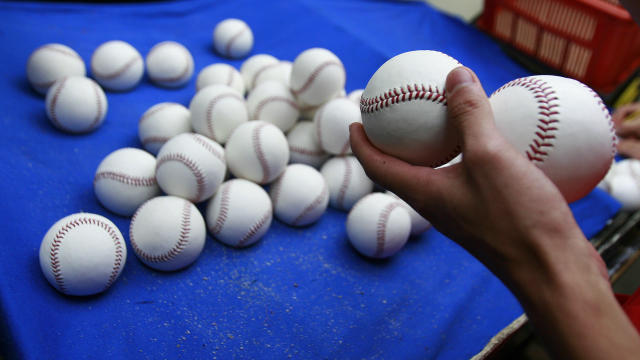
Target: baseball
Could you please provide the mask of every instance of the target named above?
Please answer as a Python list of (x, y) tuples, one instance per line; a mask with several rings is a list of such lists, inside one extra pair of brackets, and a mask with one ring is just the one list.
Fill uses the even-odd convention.
[(171, 138), (179, 134), (184, 133), (191, 132), (191, 128), (190, 111), (181, 104), (170, 102), (164, 102), (155, 105), (148, 109), (140, 118), (138, 124), (138, 133), (140, 141), (144, 148), (152, 154), (156, 155), (161, 147)]
[(165, 87), (179, 87), (184, 85), (191, 79), (194, 69), (194, 63), (193, 58), (188, 49), (179, 43), (172, 41), (164, 41), (153, 46), (146, 57), (146, 65), (148, 75), (151, 81), (158, 85)]
[(132, 89), (140, 82), (144, 72), (144, 62), (140, 53), (132, 46), (126, 42), (118, 40), (114, 40), (103, 43), (93, 52), (90, 63), (91, 72), (95, 80), (104, 87), (111, 90), (120, 91), (124, 91)]
[(355, 122), (362, 123), (362, 117), (358, 106), (347, 98), (338, 98), (328, 102), (319, 109), (316, 113), (313, 120), (317, 137), (322, 149), (328, 153), (336, 155), (343, 155), (351, 153), (349, 135), (349, 125)]
[(51, 43), (39, 47), (32, 52), (27, 62), (26, 71), (28, 80), (32, 87), (39, 93), (44, 95), (55, 82), (65, 77), (78, 76), (86, 76), (86, 71), (85, 64), (83, 60), (74, 50), (67, 46), (55, 43)]
[(270, 191), (270, 195), (275, 215), (280, 221), (292, 226), (305, 226), (316, 222), (324, 213), (327, 207), (329, 200), (329, 191), (325, 179), (317, 170), (310, 166), (302, 164), (292, 164), (287, 167), (283, 173), (271, 186)]
[(289, 149), (286, 137), (279, 128), (272, 124), (264, 121), (256, 120), (238, 126), (229, 138), (226, 145), (226, 159), (230, 172), (237, 177), (242, 178), (261, 184), (266, 184), (272, 182), (284, 171), (289, 160)]
[(228, 86), (237, 91), (243, 97), (245, 93), (245, 88), (244, 81), (239, 71), (229, 64), (221, 63), (213, 64), (206, 67), (200, 71), (196, 79), (196, 88), (198, 92), (205, 87), (211, 85), (219, 84)]
[(106, 115), (108, 106), (106, 97), (103, 91), (97, 83), (89, 78), (76, 76), (61, 79), (51, 86), (46, 97), (46, 109), (48, 117), (55, 127), (66, 132), (75, 133), (86, 133), (94, 130), (102, 124)]
[(303, 103), (309, 105), (319, 105), (324, 103), (334, 97), (344, 89), (346, 78), (346, 73), (343, 65), (339, 58), (329, 50), (321, 48), (311, 48), (300, 53), (293, 62), (290, 80), (290, 86), (294, 95)]
[(347, 98), (352, 101), (359, 106), (360, 104), (362, 94), (364, 91), (364, 89), (356, 89), (358, 90), (354, 90), (349, 93), (348, 92)]
[(146, 151), (134, 148), (122, 148), (107, 155), (100, 163), (96, 171), (93, 184), (96, 196), (101, 204), (114, 213), (125, 216), (131, 216), (140, 205), (149, 199), (158, 195), (160, 191), (155, 178), (156, 159)]
[(290, 78), (292, 66), (292, 63), (288, 61), (279, 61), (274, 63), (268, 62), (255, 70), (251, 79), (251, 85), (253, 89), (264, 82), (271, 81), (279, 82), (289, 88)]
[(224, 179), (226, 168), (224, 149), (216, 142), (202, 135), (190, 133), (184, 133), (171, 138), (160, 150), (157, 157), (156, 170), (156, 180), (161, 189), (167, 194), (182, 197), (196, 203), (206, 200), (214, 194)]
[(633, 211), (639, 209), (640, 209), (640, 182), (638, 178), (627, 174), (622, 174), (614, 177), (610, 182), (610, 195), (620, 202), (623, 210)]
[(80, 296), (92, 295), (105, 291), (115, 282), (125, 265), (127, 252), (125, 242), (118, 228), (108, 219), (99, 215), (87, 213), (77, 213), (65, 217), (57, 221), (46, 233), (42, 241), (39, 252), (39, 257), (41, 269), (48, 282), (57, 290), (65, 294)]
[(389, 195), (397, 199), (407, 211), (410, 216), (411, 224), (411, 228), (410, 235), (417, 236), (423, 233), (431, 227), (431, 223), (427, 220), (416, 211), (407, 203), (402, 199), (395, 194), (389, 191), (386, 191), (385, 194)]
[(254, 40), (251, 28), (243, 21), (238, 19), (230, 18), (219, 22), (214, 29), (213, 34), (213, 45), (218, 54), (231, 59), (236, 59), (245, 57), (252, 49)]
[(209, 231), (214, 238), (223, 243), (235, 247), (246, 247), (260, 240), (268, 230), (272, 221), (272, 205), (269, 196), (263, 188), (256, 184), (243, 179), (233, 179), (222, 184), (220, 189), (208, 204), (206, 212), (206, 219)]
[(460, 152), (457, 135), (454, 128), (446, 123), (446, 97), (444, 91), (446, 78), (449, 72), (461, 64), (448, 55), (436, 51), (420, 50), (400, 54), (387, 61), (373, 74), (361, 96), (360, 108), (362, 113), (362, 120), (365, 131), (372, 144), (386, 153), (416, 165), (435, 167), (445, 164)]
[(334, 157), (325, 162), (320, 171), (327, 182), (329, 188), (330, 198), (330, 206), (340, 210), (350, 210), (355, 203), (360, 199), (373, 191), (374, 184), (367, 176), (359, 161), (353, 156), (342, 156), (340, 157)]
[(136, 211), (131, 220), (129, 232), (130, 243), (137, 257), (146, 265), (154, 269), (164, 271), (174, 271), (187, 267), (195, 261), (203, 250), (206, 238), (206, 228), (204, 219), (195, 205), (184, 199), (172, 196), (160, 196), (147, 201)]
[(273, 81), (269, 81), (258, 84), (249, 94), (246, 102), (250, 118), (253, 120), (262, 120), (276, 125), (281, 131), (286, 132), (292, 128), (298, 120), (299, 112), (297, 104), (288, 87), (279, 82)]
[(313, 120), (316, 113), (320, 108), (328, 102), (333, 99), (341, 98), (345, 96), (345, 91), (343, 89), (333, 97), (325, 102), (321, 104), (317, 105), (308, 105), (301, 101), (297, 98), (298, 107), (300, 111), (300, 118), (302, 119)]
[(558, 188), (568, 202), (580, 199), (592, 190), (607, 173), (616, 151), (617, 139), (609, 112), (598, 95), (585, 85), (575, 80), (557, 76), (541, 75), (516, 79), (504, 85), (491, 95), (490, 101), (498, 129), (512, 145), (544, 172)]
[(395, 254), (405, 245), (409, 237), (411, 229), (411, 221), (408, 213), (400, 201), (389, 195), (381, 193), (373, 193), (366, 196), (356, 203), (348, 214), (346, 225), (348, 238), (353, 247), (362, 255), (374, 258), (386, 258)]
[(210, 85), (197, 92), (190, 102), (189, 109), (191, 113), (191, 123), (194, 130), (198, 133), (206, 136), (216, 141), (221, 144), (225, 144), (231, 134), (238, 126), (247, 122), (249, 117), (245, 101), (245, 99), (233, 89), (225, 85)]
[(316, 134), (313, 122), (309, 121), (300, 121), (287, 133), (287, 140), (289, 145), (290, 157), (290, 163), (300, 163), (308, 165), (318, 169), (328, 158), (330, 156), (321, 147)]
[(245, 84), (246, 90), (251, 91), (255, 87), (257, 78), (261, 77), (262, 73), (278, 66), (280, 62), (278, 59), (271, 55), (265, 54), (257, 54), (250, 57), (241, 64), (240, 71), (241, 75)]

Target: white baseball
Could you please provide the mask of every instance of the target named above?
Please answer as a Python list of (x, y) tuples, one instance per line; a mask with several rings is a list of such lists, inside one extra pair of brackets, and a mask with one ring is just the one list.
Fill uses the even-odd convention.
[(238, 19), (230, 18), (222, 21), (215, 26), (213, 33), (213, 44), (216, 51), (221, 55), (228, 58), (235, 59), (244, 57), (252, 50), (254, 39), (251, 28), (243, 21)]
[(616, 151), (617, 139), (609, 112), (598, 95), (585, 85), (575, 80), (558, 76), (540, 75), (517, 79), (506, 84), (491, 95), (490, 101), (498, 129), (512, 145), (544, 172), (558, 188), (568, 202), (580, 199), (592, 190), (606, 174)]
[(361, 97), (363, 92), (364, 92), (364, 89), (358, 89), (351, 91), (347, 96), (349, 99), (359, 106), (360, 106)]
[(373, 193), (366, 196), (356, 203), (348, 214), (346, 225), (348, 238), (355, 249), (364, 256), (375, 258), (384, 258), (394, 255), (405, 245), (409, 237), (411, 229), (411, 222), (409, 214), (400, 201), (389, 195), (381, 193)]
[(248, 122), (237, 127), (228, 140), (225, 148), (227, 164), (231, 173), (236, 177), (243, 178), (261, 184), (266, 184), (272, 182), (284, 171), (289, 160), (289, 149), (286, 137), (279, 128), (272, 124), (264, 121), (257, 120)]
[(272, 204), (269, 196), (263, 188), (256, 184), (243, 179), (233, 179), (222, 184), (220, 189), (207, 205), (206, 218), (209, 231), (214, 238), (225, 244), (236, 247), (246, 247), (260, 240), (268, 230), (271, 224), (273, 215), (272, 210)]
[(239, 71), (229, 64), (221, 63), (216, 63), (206, 67), (200, 71), (196, 79), (196, 90), (199, 91), (205, 87), (211, 85), (219, 84), (228, 86), (237, 91), (240, 95), (244, 96), (245, 92), (245, 88), (244, 81)]
[(385, 194), (392, 196), (398, 200), (407, 211), (410, 216), (411, 222), (411, 230), (410, 234), (414, 237), (423, 233), (431, 227), (431, 223), (422, 216), (415, 210), (405, 201), (390, 191), (386, 191)]
[(317, 170), (310, 166), (302, 164), (292, 164), (287, 167), (283, 173), (271, 186), (270, 191), (270, 195), (275, 215), (280, 221), (292, 226), (305, 226), (316, 222), (324, 213), (328, 205), (329, 199), (329, 190), (325, 179)]
[(321, 107), (316, 113), (313, 120), (315, 127), (316, 135), (320, 144), (324, 151), (331, 154), (338, 155), (343, 155), (351, 153), (349, 134), (349, 125), (354, 122), (361, 123), (362, 119), (358, 105), (357, 105), (347, 98), (338, 98), (330, 101)]
[(318, 140), (313, 122), (309, 121), (300, 121), (287, 133), (287, 140), (289, 144), (290, 158), (290, 163), (300, 163), (309, 165), (318, 168), (328, 159), (329, 155), (322, 148)]
[(152, 47), (146, 57), (146, 66), (148, 75), (151, 81), (158, 85), (166, 87), (179, 87), (184, 85), (191, 79), (194, 69), (194, 63), (193, 58), (188, 49), (181, 44), (173, 41), (165, 41), (159, 43)]
[(330, 194), (330, 206), (340, 210), (350, 210), (355, 203), (363, 197), (373, 191), (374, 184), (367, 176), (359, 161), (353, 156), (343, 156), (339, 157), (334, 157), (325, 162), (320, 171), (327, 182)]
[(280, 62), (278, 59), (271, 55), (265, 54), (257, 54), (250, 57), (243, 62), (240, 68), (240, 72), (245, 84), (246, 90), (251, 91), (255, 87), (257, 78), (261, 77), (262, 73), (278, 66)]
[(114, 213), (125, 216), (131, 216), (142, 203), (158, 195), (160, 191), (155, 178), (156, 159), (146, 151), (134, 148), (122, 148), (107, 155), (99, 164), (94, 177), (94, 191), (101, 204)]
[(259, 85), (264, 82), (271, 81), (276, 81), (284, 85), (289, 89), (290, 78), (292, 67), (292, 62), (288, 61), (279, 61), (275, 63), (268, 63), (255, 71), (253, 75), (251, 83), (253, 89)]
[(57, 221), (48, 231), (45, 235), (40, 246), (39, 255), (41, 269), (48, 282), (57, 290), (65, 294), (80, 296), (92, 295), (105, 291), (114, 283), (122, 271), (126, 261), (127, 252), (125, 243), (122, 235), (116, 226), (108, 219), (99, 215), (87, 213), (77, 213), (65, 217)]
[(250, 119), (267, 121), (275, 125), (285, 133), (292, 128), (298, 120), (299, 112), (297, 104), (293, 95), (290, 91), (288, 87), (279, 82), (273, 81), (269, 81), (258, 84), (249, 94), (246, 102)]
[(46, 108), (48, 117), (54, 126), (61, 130), (72, 133), (84, 133), (92, 131), (99, 127), (103, 122), (107, 112), (108, 106), (106, 97), (100, 86), (94, 80), (84, 77), (74, 76), (61, 79), (49, 88), (46, 98)]
[(345, 93), (343, 88), (343, 90), (330, 99), (323, 103), (318, 105), (309, 105), (302, 102), (299, 98), (295, 99), (297, 100), (298, 107), (300, 111), (300, 118), (303, 119), (312, 120), (319, 109), (328, 102), (334, 99), (345, 97)]
[(191, 113), (191, 123), (193, 128), (196, 132), (206, 136), (224, 145), (231, 134), (238, 126), (247, 122), (249, 118), (245, 100), (241, 95), (231, 88), (225, 85), (216, 84), (208, 86), (197, 92), (190, 102), (189, 109)]
[(226, 168), (224, 149), (216, 142), (202, 135), (190, 133), (184, 133), (171, 138), (160, 150), (157, 157), (156, 174), (156, 180), (161, 189), (167, 194), (182, 197), (196, 203), (206, 200), (214, 194), (224, 179)]
[(346, 78), (346, 73), (343, 65), (339, 58), (329, 50), (322, 48), (312, 48), (304, 51), (297, 56), (293, 63), (290, 81), (290, 86), (294, 95), (304, 103), (310, 105), (319, 105), (334, 97), (344, 89)]
[(174, 271), (187, 267), (197, 259), (203, 250), (206, 238), (206, 227), (204, 219), (195, 205), (184, 199), (172, 196), (160, 196), (147, 201), (135, 212), (130, 223), (129, 236), (130, 243), (137, 257), (146, 265), (154, 269), (164, 271)]
[(141, 55), (133, 46), (126, 42), (118, 40), (104, 42), (93, 52), (90, 63), (92, 75), (97, 82), (107, 89), (118, 91), (124, 91), (132, 89), (137, 86), (142, 78), (144, 71), (144, 62)]
[[(610, 167), (606, 174), (603, 178), (598, 184), (597, 187), (607, 192), (610, 192), (610, 188), (611, 180), (615, 177), (616, 173), (616, 164), (615, 158), (612, 162)], [(623, 160), (619, 162), (623, 162), (625, 160)]]
[(454, 128), (446, 122), (446, 98), (444, 90), (446, 77), (450, 71), (460, 65), (454, 58), (440, 52), (424, 50), (401, 53), (385, 62), (371, 77), (361, 97), (361, 105), (362, 119), (365, 131), (372, 144), (384, 152), (416, 165), (435, 167), (445, 164), (460, 152), (457, 135)]
[(640, 183), (639, 179), (633, 176), (624, 174), (614, 176), (610, 183), (609, 193), (622, 204), (622, 209), (625, 210), (632, 211), (640, 209)]
[(190, 112), (187, 108), (180, 104), (171, 102), (164, 102), (155, 105), (148, 109), (140, 118), (138, 124), (138, 133), (140, 141), (144, 148), (151, 153), (156, 155), (161, 147), (171, 138), (179, 134), (184, 133), (191, 132), (192, 127), (190, 117)]
[(85, 64), (82, 58), (71, 48), (62, 44), (50, 43), (39, 47), (32, 52), (27, 62), (26, 71), (28, 80), (32, 87), (39, 93), (44, 95), (55, 82), (65, 77), (76, 76), (86, 76), (86, 71)]

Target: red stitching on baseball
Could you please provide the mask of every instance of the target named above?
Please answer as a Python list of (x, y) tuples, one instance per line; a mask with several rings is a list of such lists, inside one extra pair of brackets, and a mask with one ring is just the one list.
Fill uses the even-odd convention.
[(255, 88), (257, 81), (257, 80), (260, 76), (262, 74), (266, 71), (279, 65), (280, 65), (279, 61), (277, 61), (277, 62), (265, 65), (258, 69), (254, 74), (251, 81), (251, 88)]
[(101, 73), (95, 69), (94, 62), (95, 53), (91, 60), (91, 67), (93, 75), (97, 77), (101, 80), (110, 80), (116, 78), (121, 75), (134, 65), (137, 62), (142, 60), (139, 56), (135, 56), (128, 61), (119, 69), (114, 72), (109, 74)]
[(352, 173), (352, 167), (349, 159), (345, 157), (343, 159), (345, 166), (345, 171), (342, 183), (339, 189), (337, 199), (336, 197), (336, 202), (339, 207), (346, 210), (344, 206), (344, 199), (349, 185), (351, 181)]
[(253, 225), (245, 235), (237, 244), (237, 246), (241, 247), (245, 245), (250, 239), (256, 235), (259, 230), (263, 227), (272, 216), (272, 212), (271, 208), (269, 208), (258, 222)]
[(167, 108), (179, 104), (173, 103), (164, 103), (154, 106), (156, 107), (145, 112), (139, 121), (139, 125), (157, 113)]
[(54, 237), (49, 252), (52, 272), (58, 289), (64, 293), (68, 290), (65, 284), (60, 261), (58, 257), (61, 245), (64, 239), (71, 230), (81, 225), (95, 225), (105, 230), (114, 242), (115, 250), (115, 259), (111, 274), (104, 288), (105, 290), (111, 286), (117, 277), (122, 266), (123, 248), (117, 233), (112, 226), (99, 219), (82, 217), (72, 220), (61, 227)]
[(140, 142), (145, 146), (152, 143), (164, 143), (170, 139), (169, 137), (163, 136), (152, 136), (150, 137), (145, 138)]
[(147, 253), (139, 247), (135, 240), (133, 232), (135, 221), (139, 212), (141, 211), (144, 205), (140, 207), (132, 217), (130, 228), (130, 241), (133, 248), (137, 255), (148, 262), (154, 263), (170, 261), (182, 252), (189, 242), (189, 237), (191, 230), (191, 203), (185, 200), (183, 204), (182, 214), (179, 234), (177, 242), (170, 250), (163, 254), (157, 255), (152, 255)]
[(159, 169), (164, 163), (172, 161), (176, 161), (181, 163), (187, 167), (191, 171), (195, 178), (197, 187), (197, 193), (195, 198), (189, 198), (190, 201), (195, 202), (199, 201), (203, 196), (206, 184), (206, 180), (201, 170), (193, 160), (180, 153), (171, 153), (164, 155), (157, 160), (156, 173), (157, 173)]
[(184, 76), (188, 73), (191, 67), (190, 64), (191, 62), (189, 58), (190, 54), (187, 49), (182, 46), (181, 44), (169, 42), (170, 41), (166, 41), (158, 44), (152, 48), (147, 56), (148, 59), (153, 52), (157, 50), (160, 47), (168, 45), (174, 45), (181, 49), (183, 53), (185, 60), (185, 66), (182, 72), (176, 76), (163, 78), (164, 77), (153, 77), (152, 79), (157, 82), (175, 82), (183, 80)]
[(215, 133), (213, 126), (213, 122), (212, 113), (215, 106), (220, 100), (227, 98), (231, 98), (235, 99), (239, 101), (243, 101), (244, 99), (236, 93), (226, 93), (217, 96), (210, 100), (207, 106), (206, 113), (207, 129), (209, 132), (210, 138), (214, 139), (216, 138)]
[(394, 202), (387, 204), (383, 209), (379, 217), (377, 222), (376, 241), (376, 250), (374, 254), (375, 257), (381, 256), (384, 250), (386, 235), (386, 229), (389, 218), (392, 211), (396, 208), (402, 206), (401, 202), (394, 201)]
[(327, 154), (324, 151), (320, 150), (316, 150), (308, 149), (297, 146), (290, 144), (289, 143), (290, 152), (294, 152), (302, 155), (313, 156), (323, 156)]
[(127, 174), (110, 171), (104, 171), (96, 174), (94, 178), (94, 186), (99, 180), (108, 179), (113, 180), (124, 184), (136, 187), (142, 187), (155, 186), (157, 183), (155, 177), (134, 177)]
[(382, 109), (401, 102), (405, 102), (415, 100), (426, 100), (446, 106), (447, 104), (446, 94), (445, 90), (440, 90), (437, 86), (431, 85), (426, 86), (424, 85), (413, 84), (387, 90), (387, 91), (380, 95), (370, 98), (365, 98), (361, 97), (360, 104), (361, 113), (371, 113), (382, 110)]
[(57, 127), (64, 130), (68, 130), (66, 127), (61, 124), (57, 118), (56, 112), (55, 109), (58, 99), (63, 88), (68, 78), (64, 77), (61, 81), (57, 88), (56, 88), (50, 103), (49, 110), (50, 119), (52, 120)]
[(220, 208), (214, 226), (209, 228), (213, 235), (217, 235), (221, 232), (226, 221), (228, 216), (230, 196), (230, 189), (232, 183), (227, 183), (221, 188)]
[(318, 77), (321, 71), (330, 66), (337, 66), (344, 70), (343, 64), (338, 61), (325, 61), (316, 67), (310, 75), (302, 86), (298, 89), (292, 89), (292, 93), (296, 96), (298, 96), (310, 87), (315, 79)]
[(341, 150), (339, 155), (345, 155), (350, 149), (350, 141), (348, 137), (347, 139)]
[(239, 31), (230, 38), (228, 43), (226, 44), (225, 49), (226, 54), (228, 57), (232, 57), (231, 54), (231, 47), (234, 42), (248, 29), (245, 25)]
[(286, 97), (282, 96), (272, 96), (266, 98), (259, 102), (251, 119), (260, 120), (260, 114), (266, 105), (272, 102), (280, 102), (285, 103), (289, 105), (298, 112), (298, 107), (296, 103), (290, 99)]
[(96, 116), (91, 124), (88, 129), (87, 129), (83, 131), (88, 131), (94, 128), (99, 124), (103, 117), (103, 108), (102, 100), (100, 94), (101, 89), (99, 87), (96, 83), (92, 82), (91, 83), (93, 87), (96, 99), (96, 103), (97, 111)]
[(210, 140), (203, 136), (198, 134), (190, 133), (190, 137), (196, 142), (204, 148), (221, 162), (224, 164), (225, 163), (224, 154), (223, 154), (209, 142)]
[(292, 225), (296, 226), (306, 215), (312, 211), (317, 207), (323, 202), (325, 201), (329, 194), (327, 184), (325, 183), (321, 192), (299, 215), (293, 220)]
[(264, 122), (259, 124), (253, 129), (252, 136), (252, 142), (254, 150), (259, 161), (262, 169), (263, 175), (261, 183), (265, 183), (269, 180), (270, 176), (269, 164), (265, 156), (263, 151), (262, 146), (260, 139), (260, 130), (270, 124), (268, 123)]

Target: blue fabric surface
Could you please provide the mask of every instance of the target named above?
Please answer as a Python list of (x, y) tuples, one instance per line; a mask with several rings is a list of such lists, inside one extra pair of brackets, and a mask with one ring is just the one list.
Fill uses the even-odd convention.
[[(141, 147), (137, 137), (137, 121), (144, 111), (160, 101), (174, 101), (187, 105), (195, 91), (195, 76), (184, 88), (172, 90), (154, 87), (146, 78), (132, 93), (107, 93), (109, 107), (104, 126), (87, 135), (71, 135), (55, 130), (45, 116), (44, 99), (29, 88), (24, 70), (28, 56), (38, 46), (55, 41), (74, 48), (88, 64), (92, 51), (103, 41), (125, 39), (145, 55), (154, 44), (166, 40), (180, 41), (193, 53), (196, 72), (214, 62), (227, 62), (239, 68), (243, 60), (227, 61), (212, 52), (211, 35), (214, 25), (229, 16), (244, 19), (254, 30), (255, 44), (252, 54), (267, 53), (291, 62), (299, 52), (311, 47), (326, 47), (341, 57), (347, 72), (346, 91), (363, 88), (372, 74), (386, 59), (405, 51), (430, 48), (448, 53), (477, 72), (488, 93), (514, 78), (529, 74), (504, 55), (490, 38), (458, 20), (442, 14), (421, 3), (386, 1), (295, 0), (283, 1), (192, 1), (108, 5), (14, 2), (0, 2), (0, 120), (3, 130), (0, 134), (0, 197), (2, 204), (0, 254), (0, 326), (5, 354), (30, 359), (91, 358), (386, 358), (467, 358), (480, 351), (489, 339), (523, 312), (513, 296), (490, 272), (457, 245), (434, 230), (410, 241), (400, 253), (388, 260), (374, 261), (361, 257), (348, 245), (344, 224), (347, 214), (330, 209), (314, 226), (301, 229), (289, 228), (276, 220), (262, 242), (243, 250), (228, 248), (209, 237), (202, 255), (190, 268), (174, 273), (160, 273), (141, 265), (128, 243), (127, 263), (119, 280), (105, 294), (84, 298), (65, 297), (54, 290), (42, 276), (38, 261), (38, 246), (49, 227), (62, 216), (81, 211), (101, 214), (113, 220), (128, 241), (129, 219), (112, 214), (99, 205), (93, 193), (92, 180), (98, 164), (108, 153), (125, 146)], [(587, 237), (596, 233), (620, 206), (603, 192), (595, 191), (571, 207)]]

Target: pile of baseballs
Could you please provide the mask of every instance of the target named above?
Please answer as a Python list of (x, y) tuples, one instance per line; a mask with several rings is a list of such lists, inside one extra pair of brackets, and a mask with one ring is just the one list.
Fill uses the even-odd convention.
[[(388, 257), (400, 250), (411, 234), (417, 235), (429, 228), (429, 223), (393, 194), (373, 193), (374, 185), (350, 150), (348, 124), (362, 121), (359, 104), (363, 89), (345, 94), (346, 71), (336, 54), (324, 48), (311, 48), (300, 53), (292, 62), (261, 53), (248, 57), (238, 70), (225, 62), (205, 66), (196, 76), (196, 91), (188, 105), (167, 101), (154, 105), (141, 114), (138, 123), (140, 147), (115, 149), (97, 164), (93, 185), (97, 200), (112, 213), (130, 218), (129, 244), (140, 261), (155, 270), (174, 271), (191, 265), (202, 252), (208, 232), (216, 240), (233, 247), (246, 247), (258, 242), (268, 230), (274, 217), (289, 226), (304, 227), (317, 222), (328, 206), (348, 212), (347, 231), (353, 247), (365, 256)], [(54, 126), (63, 131), (81, 133), (96, 130), (104, 120), (107, 112), (107, 98), (104, 91), (131, 91), (139, 84), (145, 71), (152, 83), (169, 88), (185, 86), (194, 75), (194, 62), (189, 50), (179, 43), (167, 41), (155, 45), (147, 54), (145, 61), (134, 47), (118, 39), (101, 44), (91, 56), (91, 79), (86, 77), (84, 61), (72, 48), (57, 44), (47, 44), (35, 50), (27, 63), (27, 77), (36, 91), (46, 95), (47, 114)], [(99, 214), (78, 213), (65, 217), (52, 226), (43, 239), (40, 249), (40, 264), (45, 277), (58, 291), (73, 295), (90, 295), (106, 290), (119, 277), (126, 260), (126, 248), (123, 236), (112, 222)], [(249, 54), (253, 45), (253, 34), (247, 24), (237, 19), (227, 19), (216, 26), (213, 33), (213, 47), (216, 53), (227, 58), (242, 58)], [(195, 205), (205, 202), (203, 215)]]
[(623, 210), (633, 211), (640, 209), (640, 160), (629, 158), (612, 163), (611, 167), (606, 175), (598, 185), (599, 188), (607, 192), (621, 203)]

